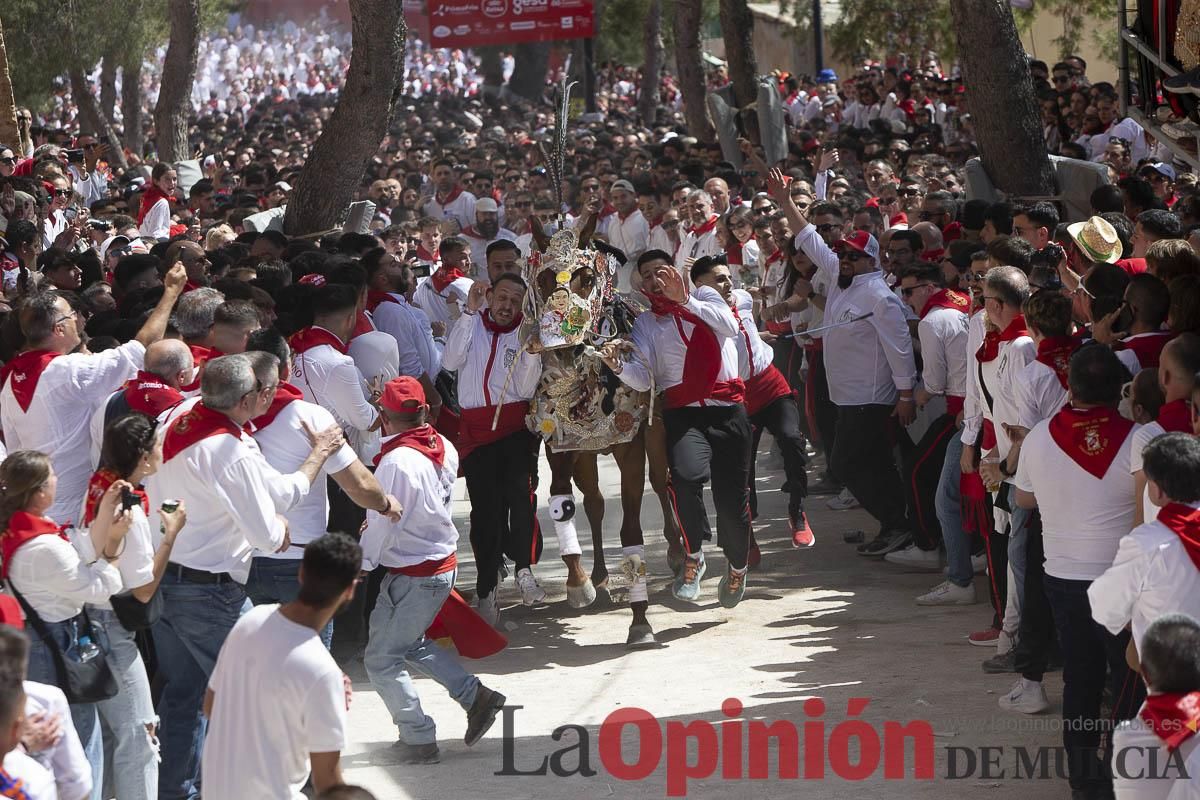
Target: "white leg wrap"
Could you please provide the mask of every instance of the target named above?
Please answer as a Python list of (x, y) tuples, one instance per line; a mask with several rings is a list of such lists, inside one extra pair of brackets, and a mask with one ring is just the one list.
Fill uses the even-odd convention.
[(644, 546), (638, 545), (622, 548), (623, 559), (621, 568), (629, 584), (629, 599), (631, 603), (648, 601), (647, 582), (647, 576), (644, 558)]
[(574, 521), (575, 507), (573, 495), (555, 495), (550, 498), (549, 508), (559, 546), (560, 556), (573, 555), (581, 555), (582, 551), (580, 546)]

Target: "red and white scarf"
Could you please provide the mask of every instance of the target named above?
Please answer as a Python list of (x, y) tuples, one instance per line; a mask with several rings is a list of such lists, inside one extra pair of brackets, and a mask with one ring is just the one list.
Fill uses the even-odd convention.
[(1135, 424), (1121, 416), (1117, 409), (1103, 406), (1084, 409), (1077, 409), (1068, 404), (1051, 419), (1048, 429), (1053, 440), (1073, 461), (1097, 479), (1103, 479)]

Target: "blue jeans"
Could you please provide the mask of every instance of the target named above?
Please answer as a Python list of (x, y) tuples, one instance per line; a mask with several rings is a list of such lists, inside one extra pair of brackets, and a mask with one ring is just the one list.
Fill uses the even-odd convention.
[(409, 673), (410, 668), (432, 678), (445, 687), (453, 699), (469, 711), (481, 682), (464, 669), (455, 654), (425, 637), (425, 632), (442, 607), (454, 585), (455, 571), (420, 578), (390, 573), (383, 579), (378, 598), (369, 620), (369, 639), (364, 658), (364, 665), (371, 681), (398, 727), (400, 739), (411, 746), (436, 742), (435, 722), (423, 712), (418, 694)]
[(159, 707), (162, 760), (159, 779), (159, 797), (163, 800), (191, 800), (199, 796), (199, 764), (206, 724), (202, 714), (202, 703), (218, 654), (229, 632), (240, 617), (246, 598), (244, 587), (237, 583), (201, 584), (184, 582), (169, 571), (160, 584), (164, 602), (163, 616), (152, 629), (159, 665), (159, 673), (166, 678)]
[(124, 800), (154, 800), (158, 793), (158, 739), (146, 727), (159, 723), (154, 710), (147, 673), (133, 634), (121, 625), (114, 612), (104, 609), (88, 608), (93, 620), (103, 624), (108, 634), (110, 645), (108, 661), (120, 686), (120, 691), (115, 697), (99, 702), (97, 708), (105, 731), (109, 765), (109, 790), (105, 796), (115, 796)]
[(935, 507), (941, 530), (946, 552), (948, 580), (958, 586), (964, 587), (972, 585), (974, 573), (971, 562), (971, 547), (968, 535), (963, 529), (960, 490), (962, 442), (961, 429), (957, 429), (948, 444), (935, 498)]
[(1026, 555), (1029, 523), (1033, 510), (1018, 507), (1016, 500), (1016, 486), (1005, 483), (1010, 511), (1010, 525), (1008, 545), (1008, 559), (1015, 586), (1015, 598), (1023, 598), (1026, 568)]
[[(295, 600), (299, 593), (300, 585), (298, 576), (301, 560), (274, 558), (260, 556), (252, 559), (249, 576), (245, 588), (247, 596), (254, 605), (259, 605), (275, 603), (282, 604)], [(333, 621), (331, 620), (320, 633), (320, 637), (327, 650), (331, 647), (333, 632)]]
[[(96, 703), (70, 703), (70, 709), (73, 723), (91, 768), (93, 789), (90, 796), (91, 800), (101, 800), (103, 796), (104, 760), (102, 733), (100, 728)], [(54, 658), (50, 649), (30, 625), (29, 634), (30, 645), (27, 680), (62, 687)], [(44, 622), (49, 634), (61, 650), (66, 651), (76, 643), (76, 626), (73, 619), (60, 622)], [(102, 631), (103, 625), (96, 616), (90, 614), (94, 629), (99, 629), (102, 647), (108, 652), (110, 648)]]

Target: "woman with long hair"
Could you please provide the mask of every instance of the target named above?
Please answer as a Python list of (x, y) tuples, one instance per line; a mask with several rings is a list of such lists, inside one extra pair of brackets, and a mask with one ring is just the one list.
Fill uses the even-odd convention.
[(759, 247), (754, 237), (753, 214), (749, 207), (742, 206), (732, 210), (722, 222), (719, 237), (723, 237), (727, 263), (734, 278), (735, 286), (746, 288), (759, 284)]
[(4, 292), (16, 291), (20, 294), (28, 294), (32, 288), (31, 274), (35, 269), (41, 246), (41, 235), (36, 224), (28, 220), (10, 220), (6, 232), (0, 238), (0, 267), (2, 271)]
[[(132, 413), (113, 420), (104, 431), (99, 467), (90, 480), (82, 518), (90, 525), (102, 511), (101, 505), (110, 487), (126, 481), (140, 502), (129, 509), (129, 531), (115, 561), (123, 585), (117, 601), (144, 606), (143, 614), (151, 607), (177, 535), (186, 521), (186, 510), (180, 505), (173, 510), (159, 509), (162, 537), (156, 550), (153, 544), (148, 502), (141, 483), (156, 472), (162, 461), (162, 446), (155, 434), (155, 423), (144, 414)], [(116, 696), (98, 703), (99, 715), (113, 735), (111, 744), (112, 786), (116, 797), (151, 800), (157, 796), (158, 766), (155, 713), (147, 673), (132, 630), (126, 628), (114, 611), (111, 601), (94, 602), (93, 618), (104, 626), (110, 641), (109, 663), (121, 688)]]
[[(0, 466), (0, 568), (24, 607), (31, 635), (27, 679), (66, 688), (64, 678), (56, 667), (59, 658), (79, 662), (95, 657), (98, 648), (107, 651), (107, 637), (102, 624), (84, 611), (85, 604), (102, 602), (121, 588), (121, 576), (114, 562), (118, 561), (130, 523), (130, 514), (118, 505), (123, 490), (132, 488), (127, 481), (115, 481), (101, 497), (91, 533), (99, 558), (86, 562), (61, 527), (44, 515), (55, 501), (57, 479), (48, 456), (38, 451), (23, 450), (12, 453)], [(103, 784), (103, 747), (96, 703), (71, 703), (72, 718), (91, 767), (94, 799), (100, 797)]]
[(137, 221), (140, 235), (157, 240), (164, 240), (168, 238), (171, 224), (171, 203), (177, 187), (177, 173), (171, 165), (165, 162), (159, 162), (152, 170), (150, 185), (146, 187), (142, 195)]

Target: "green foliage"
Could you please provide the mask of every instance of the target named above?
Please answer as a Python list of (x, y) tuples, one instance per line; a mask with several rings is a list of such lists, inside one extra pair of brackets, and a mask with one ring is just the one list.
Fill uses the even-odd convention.
[[(648, 15), (650, 4), (649, 0), (605, 0), (601, 10), (596, 41), (596, 56), (598, 61), (612, 60), (624, 64), (639, 66), (644, 62), (644, 26)], [(675, 0), (663, 0), (662, 19), (662, 33), (667, 63), (673, 72), (674, 46), (674, 30)], [(719, 36), (719, 0), (703, 0), (702, 35), (709, 35), (710, 29), (715, 30), (714, 36)]]
[[(838, 56), (847, 61), (858, 62), (864, 59), (881, 59), (886, 55), (904, 53), (914, 62), (927, 50), (937, 53), (944, 63), (953, 58), (955, 44), (948, 3), (943, 0), (842, 0), (840, 18), (827, 20), (827, 31), (833, 49)], [(806, 17), (811, 17), (811, 9), (807, 9)]]
[[(72, 64), (88, 70), (106, 56), (116, 63), (146, 57), (169, 38), (166, 0), (58, 0), (54, 4), (42, 0), (5, 0), (0, 10), (5, 25), (7, 53), (17, 104), (41, 108), (54, 93), (56, 82)], [(221, 24), (238, 5), (237, 0), (201, 0), (201, 23), (205, 28)]]
[(1099, 28), (1093, 32), (1091, 44), (1097, 47), (1105, 60), (1116, 61), (1117, 41), (1112, 29), (1116, 22), (1117, 8), (1116, 0), (1035, 0), (1034, 7), (1028, 10), (1013, 9), (1019, 30), (1023, 32), (1030, 29), (1039, 13), (1048, 11), (1061, 19), (1062, 32), (1052, 40), (1057, 49), (1056, 58), (1062, 58), (1078, 52), (1084, 36), (1084, 23), (1089, 19), (1101, 21)]

